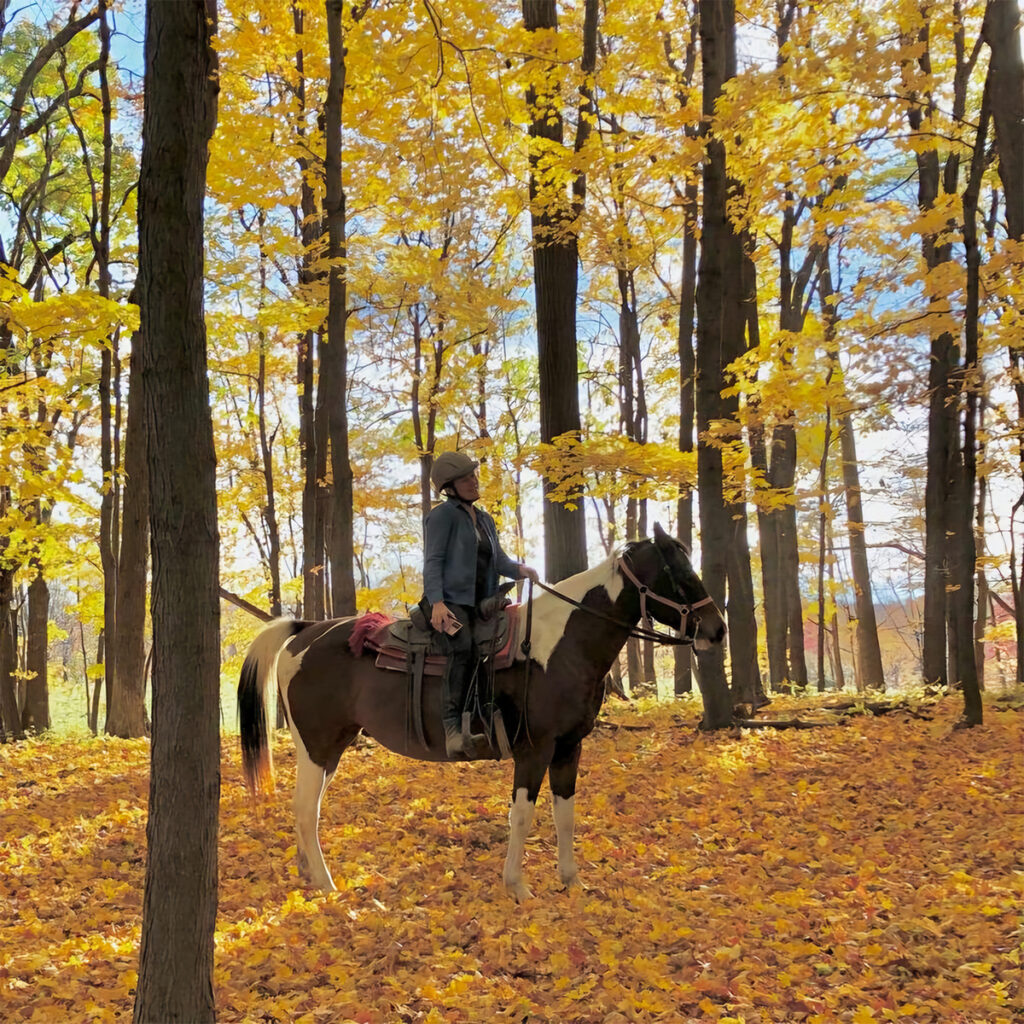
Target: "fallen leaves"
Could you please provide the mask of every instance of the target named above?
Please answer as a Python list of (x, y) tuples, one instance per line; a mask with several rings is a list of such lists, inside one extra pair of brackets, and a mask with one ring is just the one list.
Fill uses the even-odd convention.
[[(577, 856), (585, 889), (559, 890), (549, 798), (545, 793), (527, 849), (526, 874), (537, 898), (519, 907), (500, 888), (510, 776), (508, 765), (434, 766), (403, 760), (367, 742), (346, 754), (324, 804), (320, 840), (340, 891), (327, 897), (297, 888), (289, 791), (295, 756), (286, 737), (275, 751), (282, 784), (272, 802), (254, 814), (243, 790), (234, 738), (225, 738), (215, 982), (219, 1021), (307, 1022), (622, 1021), (1009, 1022), (1020, 1003), (1020, 838), (1024, 831), (1021, 716), (989, 709), (984, 728), (952, 732), (958, 708), (953, 700), (938, 705), (931, 723), (911, 718), (857, 719), (840, 729), (702, 736), (672, 715), (678, 704), (633, 717), (615, 707), (617, 721), (645, 728), (599, 730), (585, 745), (577, 802)], [(33, 741), (0, 749), (0, 997), (5, 1021), (128, 1020), (131, 1014), (140, 927), (148, 744), (110, 740), (86, 742)]]

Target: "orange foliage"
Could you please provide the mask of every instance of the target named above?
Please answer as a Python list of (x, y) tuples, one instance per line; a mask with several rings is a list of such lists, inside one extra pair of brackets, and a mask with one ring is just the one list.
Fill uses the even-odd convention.
[[(433, 766), (400, 759), (366, 742), (347, 754), (326, 801), (321, 836), (339, 891), (326, 897), (296, 889), (290, 796), (284, 786), (258, 819), (244, 795), (234, 738), (225, 739), (215, 986), (219, 1021), (341, 1022), (529, 1020), (569, 1022), (681, 1021), (1010, 1022), (1019, 998), (1021, 875), (1014, 872), (1021, 835), (1022, 716), (989, 708), (984, 728), (953, 732), (960, 701), (949, 699), (933, 720), (858, 719), (837, 728), (704, 737), (666, 707), (598, 731), (585, 747), (578, 802), (577, 849), (586, 890), (558, 892), (549, 797), (544, 794), (526, 860), (536, 899), (517, 907), (500, 888), (509, 774), (507, 765)], [(0, 1004), (7, 1021), (130, 1020), (140, 930), (148, 747), (143, 741), (32, 742), (0, 749)], [(276, 754), (284, 783), (295, 765), (290, 740)]]

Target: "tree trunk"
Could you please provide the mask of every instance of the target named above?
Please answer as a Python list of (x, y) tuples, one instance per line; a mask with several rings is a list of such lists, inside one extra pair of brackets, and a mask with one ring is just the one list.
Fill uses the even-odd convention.
[[(827, 546), (828, 508), (828, 458), (830, 449), (832, 432), (831, 417), (831, 405), (827, 404), (826, 411), (824, 439), (819, 469), (820, 510), (819, 515), (819, 551), (817, 575), (817, 601), (818, 611), (817, 634), (817, 692), (825, 691), (824, 663), (825, 659), (826, 604), (824, 581)], [(831, 366), (827, 374), (831, 378), (832, 372)]]
[(1018, 0), (987, 0), (982, 33), (991, 51), (988, 74), (990, 83), (991, 113), (998, 156), (999, 172), (1006, 201), (1006, 217), (1009, 238), (1020, 241), (1024, 236), (1024, 60), (1021, 49), (1021, 16)]
[[(693, 173), (687, 170), (682, 191), (683, 227), (678, 332), (678, 352), (680, 369), (679, 416), (679, 450), (686, 454), (694, 451), (694, 396), (695, 374), (694, 335), (699, 185)], [(676, 58), (677, 49), (669, 31), (663, 34), (663, 48), (667, 64), (677, 79), (676, 96), (681, 108), (685, 109), (689, 105), (695, 75), (700, 12), (696, 3), (690, 7), (690, 18), (681, 67)], [(673, 648), (674, 664), (674, 693), (678, 696), (693, 691), (693, 652), (689, 646), (677, 646)], [(680, 488), (677, 511), (677, 538), (691, 551), (693, 544), (693, 489), (687, 484)], [(697, 125), (691, 123), (686, 130), (687, 137), (696, 138), (699, 130)]]
[[(318, 621), (325, 617), (324, 576), (322, 569), (324, 554), (323, 504), (319, 499), (320, 484), (318, 470), (315, 393), (315, 352), (318, 334), (310, 329), (301, 334), (297, 352), (297, 370), (300, 454), (303, 481), (302, 500), (302, 525), (303, 617)], [(298, 277), (301, 294), (308, 300), (316, 275), (313, 270), (313, 251), (322, 232), (321, 215), (312, 181), (311, 148), (305, 141), (307, 112), (304, 64), (304, 9), (294, 2), (292, 10), (296, 44), (296, 102), (298, 107), (295, 124), (301, 156), (298, 160), (301, 182), (300, 188), (302, 253)]]
[[(838, 603), (834, 604), (830, 625), (834, 655), (833, 661), (835, 689), (841, 691), (845, 689), (845, 673), (843, 664), (838, 609)], [(835, 593), (835, 568), (836, 562), (832, 540), (832, 532), (829, 528), (829, 551), (831, 556), (829, 560), (828, 569), (830, 583)], [(857, 689), (859, 693), (863, 688), (858, 685)]]
[[(1016, 0), (988, 0), (981, 32), (991, 51), (988, 75), (990, 83), (992, 117), (1000, 176), (1006, 201), (1007, 232), (1010, 239), (1019, 242), (1024, 240), (1024, 60), (1021, 49), (1020, 7)], [(1015, 611), (1017, 679), (1024, 678), (1024, 602), (1021, 598), (1017, 564), (1011, 564)], [(1016, 401), (1018, 422), (1024, 422), (1024, 345), (1010, 345), (1008, 354)], [(1017, 441), (1019, 463), (1024, 477), (1024, 434)], [(1019, 265), (1014, 275), (1018, 280), (1024, 271)]]
[[(985, 529), (988, 488), (988, 475), (980, 475), (978, 482), (975, 523), (975, 540), (977, 556), (976, 580), (977, 596), (977, 608), (974, 629), (974, 646), (976, 671), (980, 691), (985, 692), (985, 635), (987, 628), (989, 606), (991, 602), (984, 561), (986, 553)], [(982, 440), (986, 432), (985, 423), (986, 391), (985, 380), (981, 379), (978, 386), (982, 389), (982, 399), (979, 406), (978, 442), (978, 461), (984, 465), (986, 457), (986, 443)]]
[(854, 426), (851, 412), (847, 411), (839, 416), (839, 434), (852, 572), (855, 596), (856, 622), (855, 630), (859, 665), (858, 688), (885, 690), (885, 683), (870, 576), (861, 495), (858, 458), (856, 452)]
[[(857, 689), (885, 689), (885, 684), (868, 561), (859, 472), (852, 413), (848, 407), (837, 413), (837, 430), (839, 437), (844, 493), (847, 513), (847, 526), (855, 599), (856, 621), (855, 633), (858, 665)], [(824, 247), (820, 254), (820, 302), (827, 325), (835, 363), (838, 367), (839, 353), (835, 340), (838, 314), (834, 303), (828, 300), (835, 292), (831, 271), (829, 247)]]
[(0, 563), (0, 716), (5, 740), (23, 740), (25, 735), (21, 722), (15, 686), (15, 672), (17, 668), (17, 643), (16, 622), (13, 610), (13, 580), (15, 569), (6, 568)]
[[(724, 609), (734, 508), (725, 502), (722, 451), (708, 432), (722, 424), (738, 428), (736, 399), (722, 399), (726, 368), (743, 349), (746, 317), (739, 283), (743, 280), (743, 254), (741, 240), (729, 219), (727, 210), (728, 182), (724, 141), (709, 134), (705, 121), (706, 152), (703, 168), (703, 211), (698, 283), (696, 293), (697, 327), (695, 403), (698, 439), (698, 480), (701, 539), (701, 570), (706, 589), (719, 606)], [(704, 117), (710, 119), (725, 83), (736, 75), (734, 0), (700, 0), (700, 34), (704, 73), (702, 108)], [(698, 656), (704, 710), (703, 729), (726, 728), (731, 722), (731, 700), (725, 674), (724, 651), (720, 645)]]
[[(101, 680), (98, 676), (94, 680), (91, 698), (91, 702), (88, 713), (88, 725), (93, 736), (97, 736), (99, 732), (99, 719), (100, 697), (105, 690), (105, 685), (101, 685)], [(101, 627), (98, 633), (96, 643), (96, 656), (95, 665), (102, 667), (106, 665), (106, 651), (105, 628)]]
[(327, 427), (329, 439), (332, 480), (328, 534), (332, 615), (336, 617), (355, 614), (353, 478), (349, 454), (347, 394), (347, 271), (344, 265), (346, 254), (346, 201), (342, 176), (342, 125), (346, 72), (346, 62), (342, 18), (343, 0), (327, 0), (326, 7), (330, 67), (325, 108), (326, 176), (325, 213), (328, 230), (328, 256), (330, 263), (328, 291), (327, 337), (321, 353), (322, 375), (321, 386), (325, 388), (328, 412)]
[[(948, 518), (948, 497), (956, 488), (950, 474), (957, 433), (957, 405), (952, 380), (959, 364), (959, 352), (954, 338), (947, 330), (935, 330), (931, 340), (928, 379), (928, 435), (926, 456), (924, 626), (922, 672), (927, 683), (943, 685), (948, 681), (947, 648)], [(933, 141), (923, 141), (916, 155), (918, 178), (918, 205), (922, 214), (932, 210), (943, 186), (950, 183), (955, 190), (958, 157), (953, 153), (947, 158), (945, 173), (941, 172), (939, 153)], [(948, 241), (940, 241), (938, 232), (928, 232), (921, 236), (922, 255), (929, 273), (951, 259), (952, 247)], [(931, 77), (929, 9), (921, 8), (922, 21), (916, 40), (920, 50), (914, 75), (921, 75), (927, 82)], [(921, 131), (926, 117), (935, 113), (931, 92), (918, 93), (913, 91), (907, 113), (908, 121), (913, 132)]]
[[(116, 648), (117, 626), (116, 614), (118, 554), (120, 543), (120, 489), (119, 386), (117, 332), (102, 346), (99, 388), (102, 485), (100, 511), (100, 559), (103, 575), (105, 652), (112, 654)], [(99, 70), (103, 132), (102, 170), (98, 186), (99, 202), (94, 204), (90, 230), (97, 270), (97, 292), (104, 299), (110, 298), (111, 280), (109, 260), (112, 147), (111, 103), (107, 72), (109, 62), (110, 34), (107, 11), (104, 5), (99, 22), (100, 49)], [(105, 657), (104, 676), (108, 728), (116, 683), (114, 657)]]
[(28, 588), (28, 627), (26, 635), (27, 659), (27, 668), (31, 675), (27, 681), (25, 702), (22, 712), (22, 725), (26, 731), (30, 729), (38, 733), (50, 729), (47, 663), (48, 640), (49, 592), (42, 565), (36, 561), (35, 565), (38, 571)]
[(146, 445), (146, 427), (142, 377), (142, 335), (137, 331), (132, 339), (127, 421), (125, 432), (125, 444), (122, 524), (116, 607), (117, 630), (110, 656), (115, 666), (115, 684), (107, 720), (107, 732), (124, 738), (139, 737), (146, 735), (145, 686), (145, 641), (149, 490)]
[[(678, 333), (678, 348), (680, 365), (679, 426), (679, 450), (684, 453), (694, 452), (694, 383), (695, 379), (694, 332), (697, 242), (696, 231), (698, 188), (696, 181), (687, 181), (684, 190), (686, 219), (682, 245), (682, 268)], [(693, 493), (691, 487), (687, 486), (680, 492), (677, 511), (677, 538), (691, 551), (693, 546)], [(678, 645), (674, 650), (674, 691), (676, 695), (692, 692), (692, 648)]]
[(950, 602), (954, 619), (957, 642), (957, 676), (963, 690), (964, 704), (963, 725), (982, 725), (983, 711), (975, 651), (975, 575), (977, 570), (974, 527), (977, 462), (976, 442), (977, 426), (980, 313), (980, 274), (981, 256), (977, 233), (978, 199), (986, 162), (985, 151), (990, 113), (992, 80), (987, 77), (983, 93), (978, 126), (967, 184), (963, 196), (963, 236), (966, 259), (966, 297), (964, 319), (964, 369), (960, 384), (963, 395), (963, 432), (957, 476), (958, 486), (950, 516), (951, 525), (955, 522), (955, 534), (951, 539), (955, 552), (952, 562), (954, 591)]
[(139, 196), (139, 295), (144, 346), (143, 381), (147, 429), (153, 571), (153, 728), (143, 921), (134, 1021), (214, 1021), (215, 1007), (212, 981), (217, 892), (217, 836), (219, 788), (219, 642), (218, 545), (214, 441), (209, 403), (203, 300), (203, 212), (208, 144), (216, 121), (217, 63), (210, 39), (216, 30), (216, 0), (169, 3), (147, 0), (145, 52), (145, 102)]
[[(563, 159), (563, 125), (558, 82), (551, 66), (544, 66), (545, 86), (530, 85), (526, 101), (531, 111), (529, 167), (538, 353), (541, 443), (550, 443), (562, 434), (579, 437), (581, 428), (578, 387), (578, 360), (576, 330), (578, 243), (571, 225), (584, 200), (585, 179), (577, 175), (572, 202), (561, 188), (546, 183), (550, 170)], [(587, 563), (584, 505), (581, 496), (573, 496), (573, 509), (548, 497), (556, 483), (544, 478), (544, 530), (546, 577), (555, 582), (585, 570)], [(529, 32), (558, 29), (556, 0), (522, 0), (524, 28)], [(596, 64), (597, 0), (586, 0), (582, 71), (591, 75)], [(582, 137), (589, 128), (589, 121), (581, 115), (577, 149), (582, 146)]]

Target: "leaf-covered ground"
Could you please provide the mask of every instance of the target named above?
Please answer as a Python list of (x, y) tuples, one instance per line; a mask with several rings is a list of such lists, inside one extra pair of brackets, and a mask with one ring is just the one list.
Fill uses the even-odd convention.
[[(858, 717), (836, 728), (705, 737), (693, 732), (694, 713), (665, 707), (639, 715), (617, 704), (585, 747), (577, 803), (577, 852), (585, 888), (564, 893), (557, 880), (549, 794), (542, 795), (525, 868), (536, 898), (518, 907), (500, 887), (510, 778), (507, 764), (436, 766), (403, 760), (367, 742), (347, 754), (325, 802), (321, 836), (339, 891), (326, 897), (296, 887), (289, 787), (294, 760), (287, 736), (278, 744), (279, 795), (256, 817), (242, 788), (235, 740), (226, 737), (222, 790), (220, 903), (215, 981), (219, 1021), (398, 1022), (853, 1021), (1020, 1022), (1024, 753), (1021, 714), (989, 708), (984, 728), (952, 732), (958, 701), (934, 708), (934, 719)], [(144, 741), (34, 742), (0, 748), (0, 1015), (4, 1021), (129, 1020), (132, 1008), (142, 901), (148, 748)]]

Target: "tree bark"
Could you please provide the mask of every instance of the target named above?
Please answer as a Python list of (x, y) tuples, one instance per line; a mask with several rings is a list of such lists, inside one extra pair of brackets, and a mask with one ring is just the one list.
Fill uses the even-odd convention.
[(335, 617), (355, 614), (353, 477), (349, 456), (347, 396), (347, 332), (346, 203), (342, 174), (342, 125), (346, 72), (346, 61), (342, 20), (343, 0), (326, 0), (326, 15), (330, 67), (325, 108), (325, 214), (328, 231), (328, 257), (329, 261), (327, 335), (321, 354), (321, 382), (328, 411), (327, 424), (332, 478), (328, 523), (328, 555), (330, 568), (331, 614)]
[(1006, 202), (1006, 217), (1009, 237), (1018, 241), (1024, 238), (1024, 61), (1021, 50), (1021, 13), (1017, 0), (988, 0), (981, 32), (991, 52), (988, 74), (990, 82), (991, 110), (1000, 175)]
[(132, 339), (124, 463), (125, 479), (123, 489), (122, 524), (115, 617), (117, 624), (116, 636), (109, 655), (115, 666), (115, 684), (107, 720), (107, 731), (112, 735), (127, 738), (144, 736), (147, 731), (145, 703), (145, 640), (149, 489), (146, 444), (146, 427), (142, 377), (142, 334), (137, 331)]
[(839, 435), (847, 517), (847, 524), (855, 598), (856, 618), (856, 636), (859, 666), (858, 687), (885, 690), (884, 669), (882, 663), (868, 559), (861, 495), (858, 458), (856, 450), (853, 417), (849, 410), (839, 416)]
[[(16, 622), (13, 610), (13, 579), (15, 570), (0, 565), (0, 727), (3, 731), (3, 740), (23, 740), (25, 735), (21, 722), (15, 686), (15, 672), (17, 668), (17, 641)], [(0, 553), (5, 545), (0, 540)]]
[[(1017, 242), (1024, 240), (1024, 59), (1021, 52), (1020, 8), (1016, 0), (988, 0), (981, 32), (991, 51), (988, 75), (991, 83), (991, 109), (1000, 178), (1005, 196), (1007, 231), (1009, 238)], [(1018, 679), (1024, 678), (1024, 602), (1021, 598), (1017, 564), (1011, 564), (1011, 579), (1013, 583)], [(1011, 375), (1016, 398), (1018, 422), (1024, 423), (1024, 345), (1010, 345), (1008, 351)], [(1017, 441), (1019, 467), (1024, 479), (1024, 434)], [(1020, 278), (1023, 268), (1018, 267), (1016, 277)]]
[[(563, 122), (557, 78), (550, 76), (545, 86), (530, 85), (526, 99), (531, 112), (529, 166), (538, 352), (541, 442), (546, 444), (563, 435), (580, 436), (576, 310), (578, 286), (578, 243), (572, 224), (585, 196), (585, 178), (578, 174), (573, 185), (573, 198), (544, 181), (553, 159), (559, 160), (563, 145)], [(555, 582), (585, 570), (587, 563), (584, 505), (581, 495), (564, 505), (549, 498), (555, 482), (544, 478), (544, 530), (546, 577)], [(524, 28), (529, 32), (558, 29), (556, 0), (522, 0)], [(591, 75), (596, 65), (597, 0), (586, 0), (582, 71)], [(580, 149), (590, 122), (581, 113), (576, 149)]]
[[(727, 366), (743, 351), (746, 314), (739, 289), (743, 274), (742, 243), (727, 213), (728, 184), (725, 143), (710, 132), (709, 122), (725, 83), (736, 75), (734, 0), (700, 0), (700, 34), (704, 73), (702, 104), (706, 152), (703, 168), (703, 209), (701, 247), (696, 295), (697, 327), (695, 403), (698, 439), (698, 479), (702, 577), (708, 593), (724, 609), (734, 508), (725, 501), (721, 442), (731, 440), (738, 428), (736, 399), (722, 399)], [(700, 685), (704, 703), (703, 729), (727, 728), (731, 721), (731, 703), (725, 672), (724, 650), (719, 646), (698, 656)]]
[(977, 470), (977, 426), (980, 313), (980, 274), (981, 256), (977, 232), (978, 203), (982, 178), (986, 164), (985, 151), (990, 114), (992, 80), (987, 76), (983, 93), (978, 126), (968, 178), (963, 197), (963, 237), (966, 259), (966, 296), (964, 320), (964, 369), (959, 381), (963, 407), (963, 432), (957, 476), (958, 486), (952, 505), (950, 518), (955, 525), (955, 533), (951, 540), (954, 549), (951, 607), (957, 641), (957, 677), (963, 691), (964, 705), (963, 724), (971, 726), (983, 724), (983, 711), (975, 651), (975, 575), (977, 570), (974, 525)]
[[(855, 631), (859, 670), (857, 678), (858, 691), (866, 688), (884, 690), (885, 684), (869, 568), (857, 454), (852, 413), (847, 405), (837, 413), (837, 420), (852, 572), (855, 597), (856, 621)], [(824, 247), (820, 254), (820, 301), (831, 339), (836, 337), (837, 308), (828, 298), (836, 293), (831, 270), (829, 247)], [(838, 347), (834, 347), (835, 363), (838, 367)]]
[[(107, 716), (105, 731), (109, 731), (109, 719), (116, 681), (113, 653), (117, 646), (117, 575), (120, 541), (119, 406), (117, 362), (118, 358), (117, 331), (102, 345), (99, 387), (102, 486), (100, 509), (100, 559), (103, 575), (105, 652), (104, 675)], [(107, 72), (110, 48), (110, 31), (104, 4), (99, 21), (100, 50), (99, 71), (102, 117), (102, 168), (99, 182), (92, 181), (95, 194), (98, 190), (99, 202), (94, 201), (90, 230), (97, 272), (97, 292), (104, 299), (110, 298), (111, 278), (109, 261), (110, 241), (110, 206), (112, 151), (112, 114)]]
[[(302, 469), (303, 605), (302, 614), (306, 619), (320, 620), (325, 617), (324, 575), (321, 567), (325, 556), (323, 518), (323, 504), (319, 499), (319, 491), (315, 391), (315, 353), (318, 335), (311, 329), (301, 335), (297, 351), (297, 372), (300, 456)], [(313, 270), (314, 248), (322, 232), (321, 215), (312, 181), (313, 172), (310, 148), (305, 142), (307, 106), (305, 84), (304, 9), (294, 2), (292, 8), (296, 45), (296, 98), (297, 104), (296, 131), (302, 155), (298, 161), (301, 178), (300, 198), (302, 253), (298, 277), (301, 294), (308, 298), (316, 277)]]
[(214, 442), (209, 402), (203, 300), (203, 207), (208, 146), (216, 120), (217, 62), (210, 40), (216, 29), (216, 0), (147, 1), (145, 48), (145, 102), (139, 198), (139, 294), (144, 347), (143, 380), (147, 428), (153, 570), (153, 732), (142, 936), (134, 1021), (214, 1021), (212, 973), (217, 894), (217, 834), (219, 787), (219, 643), (218, 544)]
[[(694, 394), (695, 372), (694, 339), (697, 240), (696, 231), (698, 188), (696, 181), (688, 180), (684, 187), (685, 226), (682, 244), (682, 264), (678, 334), (678, 347), (680, 366), (679, 422), (679, 450), (685, 454), (694, 451)], [(693, 546), (693, 491), (689, 485), (680, 491), (677, 510), (677, 538), (691, 551)], [(674, 691), (677, 696), (693, 691), (692, 671), (693, 652), (689, 646), (674, 647)]]
[(48, 644), (49, 591), (42, 565), (36, 562), (37, 574), (28, 587), (28, 628), (26, 634), (27, 658), (27, 668), (31, 675), (26, 684), (25, 704), (22, 710), (22, 726), (26, 731), (30, 729), (38, 733), (50, 729), (47, 652)]
[[(947, 634), (949, 563), (949, 497), (959, 486), (952, 472), (956, 458), (958, 427), (958, 402), (953, 382), (960, 360), (958, 345), (949, 330), (937, 329), (931, 338), (928, 380), (928, 429), (925, 495), (925, 565), (922, 670), (926, 683), (944, 685), (948, 682), (947, 642), (956, 638)], [(941, 192), (948, 194), (956, 190), (959, 156), (951, 151), (942, 167), (935, 143), (923, 140), (915, 155), (918, 173), (918, 206), (922, 213), (932, 210)], [(930, 273), (952, 258), (952, 245), (935, 231), (921, 235), (922, 258)], [(927, 88), (923, 93), (913, 90), (906, 115), (912, 132), (921, 132), (925, 119), (937, 113), (932, 95)], [(922, 75), (927, 82), (931, 77), (929, 8), (923, 7), (916, 42), (920, 48), (915, 75)], [(954, 83), (953, 117), (962, 117), (966, 92), (964, 78), (969, 66), (958, 52)], [(963, 47), (962, 39), (957, 40), (958, 51)]]

